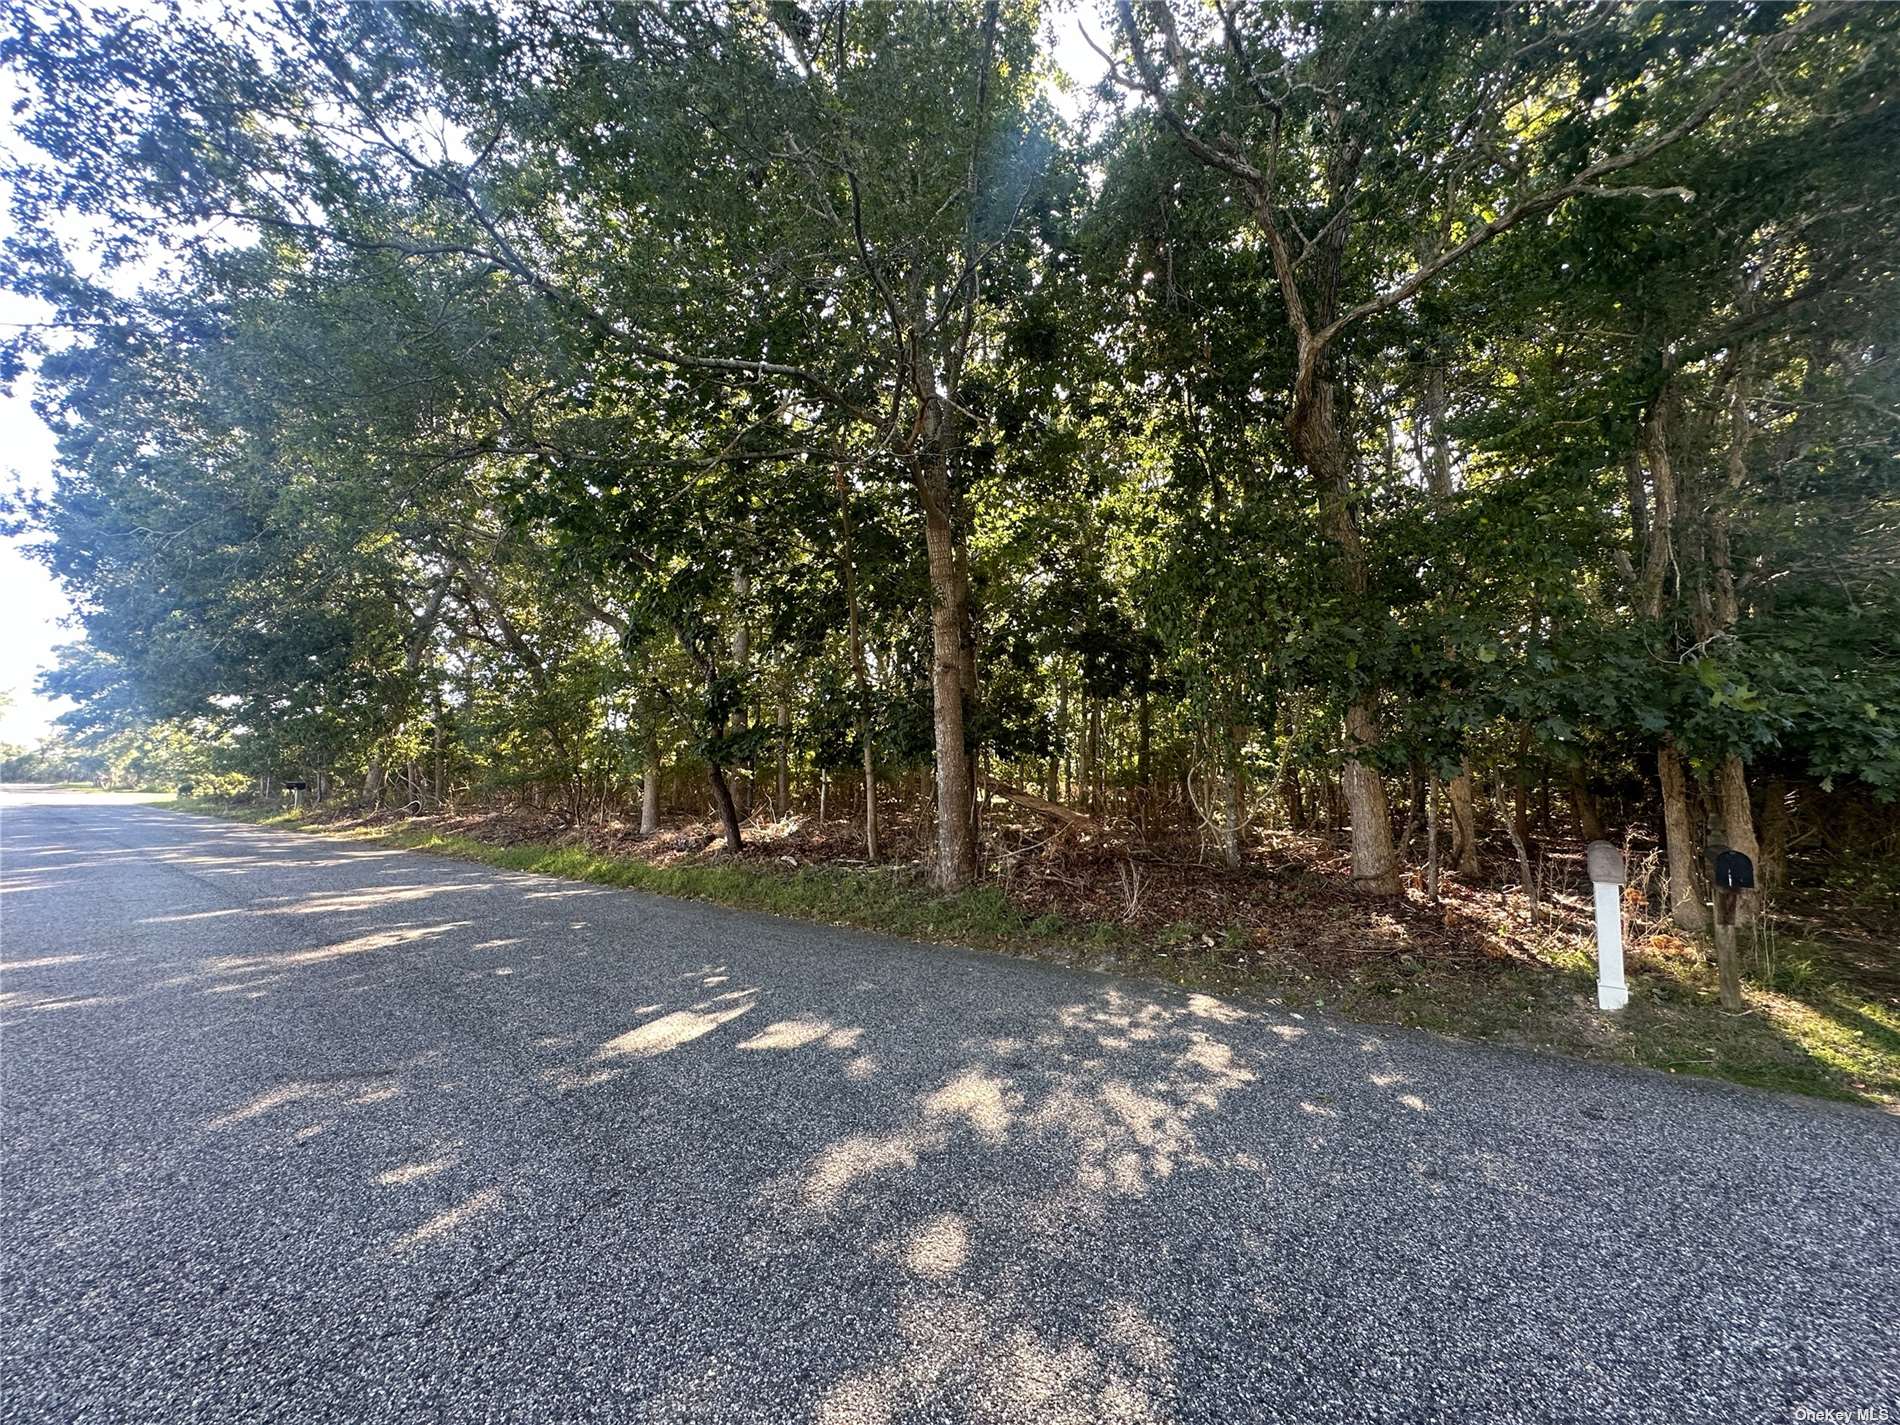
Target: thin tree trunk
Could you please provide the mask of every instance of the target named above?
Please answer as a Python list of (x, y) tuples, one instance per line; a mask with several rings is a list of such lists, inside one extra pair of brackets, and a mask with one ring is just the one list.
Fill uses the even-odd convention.
[[(1761, 861), (1761, 850), (1756, 837), (1744, 764), (1740, 757), (1732, 755), (1723, 759), (1717, 771), (1716, 804), (1722, 821), (1725, 841), (1729, 848), (1745, 855), (1755, 864)], [(1756, 917), (1756, 897), (1743, 895), (1737, 904), (1735, 919), (1738, 925), (1752, 924)]]
[(1527, 726), (1519, 726), (1513, 784), (1513, 802), (1511, 820), (1518, 837), (1528, 844), (1532, 839), (1528, 809), (1528, 785), (1530, 742), (1530, 733)]
[(1780, 777), (1770, 779), (1764, 794), (1761, 822), (1760, 847), (1757, 880), (1763, 891), (1774, 891), (1785, 885), (1787, 878), (1787, 845), (1789, 825), (1786, 784)]
[(1397, 855), (1403, 860), (1409, 857), (1412, 839), (1424, 825), (1428, 795), (1426, 784), (1428, 779), (1421, 765), (1414, 761), (1408, 779), (1406, 820), (1397, 845)]
[(1452, 836), (1451, 865), (1460, 875), (1477, 876), (1480, 868), (1477, 852), (1476, 821), (1472, 778), (1467, 768), (1462, 770), (1446, 784), (1450, 825)]
[(1241, 830), (1245, 817), (1245, 796), (1243, 764), (1243, 748), (1246, 729), (1236, 723), (1226, 728), (1225, 744), (1227, 768), (1225, 784), (1222, 852), (1226, 865), (1237, 868), (1241, 863)]
[[(1444, 367), (1435, 364), (1426, 370), (1423, 394), (1423, 415), (1429, 440), (1425, 472), (1434, 502), (1448, 502), (1454, 494), (1452, 460), (1446, 421), (1448, 404)], [(1468, 766), (1461, 758), (1460, 772), (1445, 785), (1451, 833), (1451, 865), (1461, 876), (1479, 875), (1472, 782)], [(1433, 797), (1437, 795), (1434, 777)]]
[[(1369, 591), (1369, 571), (1360, 532), (1351, 505), (1351, 456), (1338, 428), (1333, 382), (1319, 371), (1322, 355), (1303, 351), (1290, 428), (1293, 443), (1318, 488), (1324, 531), (1336, 547), (1346, 594), (1354, 604), (1366, 598)], [(1378, 773), (1360, 754), (1377, 742), (1377, 694), (1368, 688), (1354, 696), (1345, 716), (1346, 758), (1341, 776), (1351, 833), (1354, 886), (1362, 893), (1380, 898), (1397, 897), (1401, 889), (1386, 793)]]
[(959, 890), (974, 881), (976, 868), (971, 765), (965, 738), (964, 669), (965, 588), (958, 565), (956, 534), (951, 519), (949, 475), (944, 454), (927, 451), (918, 483), (924, 505), (929, 578), (932, 596), (932, 657), (931, 678), (934, 722), (936, 814), (936, 861), (933, 880), (940, 890)]
[(789, 752), (790, 710), (787, 703), (781, 699), (777, 707), (777, 759), (776, 774), (777, 810), (781, 817), (787, 814), (790, 808)]
[(1666, 853), (1668, 864), (1668, 896), (1671, 917), (1678, 927), (1697, 932), (1707, 931), (1710, 920), (1698, 888), (1696, 874), (1697, 856), (1685, 777), (1679, 752), (1672, 741), (1666, 740), (1657, 749), (1658, 776), (1663, 798)]
[(1674, 394), (1668, 386), (1653, 401), (1645, 419), (1644, 444), (1654, 491), (1654, 507), (1644, 544), (1644, 557), (1639, 583), (1640, 602), (1647, 615), (1653, 620), (1661, 618), (1667, 574), (1674, 559), (1674, 532), (1678, 486), (1668, 443), (1669, 408)]
[(435, 704), (432, 720), (433, 770), (431, 799), (435, 810), (441, 811), (444, 799), (444, 743), (440, 700), (438, 695)]
[[(716, 747), (728, 734), (729, 718), (717, 700), (718, 670), (710, 630), (703, 640), (692, 637), (689, 629), (682, 627), (681, 634), (683, 645), (700, 660), (711, 736), (709, 743)], [(740, 816), (722, 764), (708, 749), (708, 777), (714, 796), (715, 808), (721, 822), (728, 852), (738, 854), (743, 848)]]
[(1140, 834), (1145, 838), (1147, 834), (1150, 799), (1150, 771), (1152, 732), (1152, 713), (1150, 692), (1145, 686), (1140, 693), (1138, 712), (1138, 732), (1136, 766), (1135, 821)]
[(1070, 800), (1067, 786), (1069, 693), (1067, 679), (1058, 672), (1058, 700), (1056, 726), (1057, 755), (1052, 761), (1052, 784), (1049, 800), (1065, 804)]
[(1289, 765), (1281, 776), (1281, 792), (1286, 811), (1288, 826), (1293, 832), (1303, 832), (1309, 826), (1299, 771)]
[(649, 727), (645, 743), (645, 766), (643, 779), (640, 830), (643, 836), (655, 835), (659, 828), (660, 789), (663, 767), (657, 732)]
[(742, 849), (742, 843), (739, 814), (723, 768), (718, 762), (709, 762), (709, 779), (719, 816), (723, 827), (726, 850), (736, 856)]
[(1604, 839), (1606, 833), (1597, 799), (1589, 786), (1580, 765), (1570, 769), (1570, 790), (1581, 836), (1586, 842)]
[(1528, 845), (1524, 837), (1520, 834), (1514, 819), (1503, 815), (1502, 820), (1520, 868), (1520, 878), (1528, 900), (1530, 924), (1536, 925), (1540, 919), (1540, 901), (1539, 888)]
[[(867, 859), (875, 863), (880, 857), (875, 753), (869, 720), (870, 682), (862, 636), (855, 571), (855, 561), (848, 487), (842, 460), (834, 463), (834, 482), (839, 502), (841, 538), (840, 555), (847, 605), (849, 646), (856, 699), (854, 726), (860, 744), (863, 780), (865, 843)], [(825, 780), (820, 779), (820, 824), (824, 820)]]
[(1090, 696), (1086, 703), (1089, 708), (1089, 723), (1083, 732), (1083, 746), (1086, 750), (1083, 778), (1089, 799), (1089, 815), (1102, 816), (1102, 698)]
[[(1707, 499), (1708, 543), (1711, 567), (1713, 632), (1730, 630), (1740, 618), (1739, 597), (1731, 555), (1728, 501), (1739, 497), (1745, 481), (1750, 431), (1747, 403), (1749, 391), (1746, 369), (1738, 355), (1731, 364), (1730, 437), (1726, 463), (1727, 489)], [(1760, 857), (1745, 766), (1739, 754), (1725, 757), (1718, 768), (1717, 800), (1728, 846), (1759, 863)], [(1756, 897), (1744, 895), (1737, 906), (1736, 921), (1744, 926), (1756, 918)]]
[(1430, 458), (1425, 472), (1434, 500), (1447, 500), (1453, 494), (1452, 471), (1448, 433), (1444, 427), (1448, 404), (1445, 373), (1443, 366), (1433, 365), (1427, 369), (1424, 384), (1424, 413), (1430, 436)]
[[(751, 585), (749, 575), (736, 571), (732, 577), (733, 593), (737, 606), (736, 620), (730, 636), (730, 647), (735, 679), (739, 689), (739, 696), (732, 714), (735, 732), (742, 734), (748, 729), (747, 690), (750, 648), (750, 631), (745, 606), (750, 597)], [(734, 767), (734, 780), (737, 785), (728, 789), (728, 797), (741, 817), (750, 813), (752, 794), (752, 779), (746, 767)]]

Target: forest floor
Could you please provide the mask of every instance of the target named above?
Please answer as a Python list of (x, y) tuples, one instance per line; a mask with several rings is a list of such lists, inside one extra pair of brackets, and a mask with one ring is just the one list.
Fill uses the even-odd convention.
[(930, 891), (921, 870), (919, 827), (895, 815), (884, 828), (888, 859), (870, 866), (855, 823), (754, 817), (741, 855), (726, 855), (710, 823), (671, 824), (650, 838), (615, 820), (579, 827), (559, 814), (515, 807), (412, 816), (191, 801), (180, 808), (355, 837), (497, 865), (1171, 981), (1208, 992), (1267, 996), (1291, 1008), (1322, 1007), (1350, 1018), (1618, 1063), (1900, 1108), (1900, 955), (1892, 886), (1883, 880), (1779, 899), (1742, 938), (1745, 1011), (1723, 1012), (1708, 946), (1655, 924), (1640, 883), (1626, 892), (1626, 962), (1632, 1002), (1616, 1016), (1597, 1011), (1590, 891), (1579, 850), (1545, 857), (1542, 916), (1534, 925), (1509, 853), (1489, 857), (1484, 878), (1444, 877), (1436, 906), (1414, 873), (1403, 901), (1374, 907), (1351, 894), (1345, 852), (1328, 836), (1280, 836), (1254, 847), (1240, 869), (1203, 862), (1192, 847), (1049, 839), (1032, 827), (992, 826), (991, 875), (980, 888), (952, 896)]

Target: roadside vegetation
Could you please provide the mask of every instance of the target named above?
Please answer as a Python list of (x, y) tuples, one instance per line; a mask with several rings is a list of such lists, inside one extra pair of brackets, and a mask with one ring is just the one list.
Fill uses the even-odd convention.
[(1900, 986), (1884, 944), (1868, 935), (1855, 944), (1815, 937), (1814, 922), (1789, 911), (1762, 916), (1744, 950), (1746, 1010), (1723, 1011), (1707, 950), (1673, 934), (1631, 897), (1630, 1005), (1614, 1017), (1597, 1011), (1588, 895), (1557, 894), (1549, 920), (1530, 928), (1509, 891), (1477, 890), (1430, 904), (1416, 887), (1401, 902), (1374, 911), (1343, 888), (1324, 845), (1292, 843), (1247, 872), (1208, 868), (1172, 879), (1148, 908), (1079, 903), (1062, 888), (1074, 865), (951, 894), (935, 890), (916, 863), (865, 865), (850, 836), (793, 820), (755, 826), (744, 857), (726, 855), (708, 825), (690, 825), (646, 839), (622, 826), (579, 833), (543, 818), (496, 812), (414, 818), (333, 810), (317, 813), (200, 797), (176, 802), (181, 810), (356, 839), (496, 866), (1159, 980), (1210, 993), (1267, 998), (1292, 1010), (1323, 1009), (1366, 1024), (1410, 1026), (1453, 1036), (1900, 1109)]
[[(16, 213), (0, 281), (44, 313), (0, 346), (0, 379), (27, 379), (59, 445), (55, 471), (5, 512), (72, 596), (83, 632), (43, 684), (78, 705), (54, 743), (5, 757), (4, 774), (175, 786), (271, 817), (292, 797), (328, 824), (543, 869), (895, 931), (1050, 954), (1628, 1062), (1877, 1099), (1893, 1097), (1900, 783), (1900, 6), (1847, 5), (796, 3), (450, 4), (128, 12), (21, 3), (0, 48), (20, 109), (3, 176)], [(1617, 1021), (1591, 1012), (1584, 845), (1602, 839), (1625, 854), (1636, 1004)], [(1744, 854), (1756, 884), (1739, 902), (1742, 1010), (1709, 1004), (1712, 854)]]

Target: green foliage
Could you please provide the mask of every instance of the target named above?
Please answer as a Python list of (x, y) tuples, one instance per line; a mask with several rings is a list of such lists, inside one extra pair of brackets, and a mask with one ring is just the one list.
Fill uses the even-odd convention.
[[(1028, 784), (1089, 749), (1093, 716), (1122, 783), (1335, 770), (1350, 755), (1389, 775), (1532, 763), (1627, 787), (1667, 736), (1705, 776), (1722, 761), (1890, 801), (1900, 794), (1899, 572), (1890, 549), (1900, 498), (1900, 215), (1892, 195), (1900, 21), (1889, 7), (1260, 6), (1182, 11), (1165, 46), (1151, 5), (1111, 39), (1125, 80), (1076, 117), (1054, 104), (1033, 3), (924, 5), (291, 7), (273, 15), (95, 13), (26, 5), (0, 51), (24, 94), (20, 143), (4, 169), (18, 219), (0, 277), (55, 316), (9, 341), (4, 370), (31, 373), (60, 450), (54, 485), (8, 511), (79, 604), (86, 638), (45, 681), (80, 704), (73, 735), (196, 740), (201, 775), (320, 776), (376, 797), (511, 793), (581, 809), (630, 792), (650, 759), (756, 770), (778, 755), (783, 704), (799, 769), (846, 775), (870, 748), (887, 783), (925, 768), (937, 737), (927, 518), (946, 524), (966, 609), (965, 739), (997, 774)], [(1345, 474), (1329, 484), (1296, 426), (1323, 384)], [(1341, 715), (1369, 709), (1372, 742), (1348, 747)], [(1338, 319), (1322, 359), (1301, 368), (1315, 328)], [(863, 674), (844, 629), (856, 606)]]

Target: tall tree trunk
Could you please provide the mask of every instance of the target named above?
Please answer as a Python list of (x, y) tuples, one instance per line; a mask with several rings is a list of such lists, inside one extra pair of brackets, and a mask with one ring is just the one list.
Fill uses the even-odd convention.
[(1140, 693), (1138, 709), (1138, 730), (1136, 764), (1135, 822), (1142, 836), (1147, 834), (1150, 799), (1150, 772), (1152, 729), (1152, 713), (1150, 692), (1145, 686)]
[(928, 571), (932, 600), (932, 655), (931, 678), (934, 723), (937, 848), (933, 881), (942, 890), (959, 890), (974, 881), (976, 868), (971, 763), (966, 743), (964, 698), (966, 595), (959, 564), (947, 460), (942, 451), (927, 449), (920, 464), (918, 485), (924, 507)]
[(1645, 417), (1644, 444), (1654, 495), (1654, 507), (1644, 543), (1644, 557), (1638, 588), (1641, 605), (1652, 621), (1662, 618), (1667, 575), (1674, 560), (1674, 534), (1678, 487), (1668, 442), (1669, 410), (1673, 400), (1673, 390), (1666, 386), (1652, 403)]
[(1521, 834), (1515, 817), (1506, 811), (1501, 793), (1502, 789), (1494, 782), (1490, 789), (1492, 805), (1504, 827), (1519, 866), (1520, 880), (1526, 895), (1530, 923), (1534, 925), (1540, 921), (1540, 889), (1527, 838)]
[(1295, 832), (1302, 832), (1307, 829), (1308, 820), (1298, 768), (1288, 765), (1281, 775), (1281, 790), (1289, 829)]
[[(1454, 495), (1453, 471), (1447, 423), (1448, 399), (1445, 369), (1436, 363), (1426, 370), (1423, 392), (1422, 411), (1428, 437), (1424, 472), (1434, 501), (1443, 503)], [(1480, 869), (1477, 853), (1473, 791), (1468, 764), (1461, 756), (1459, 773), (1445, 786), (1452, 837), (1450, 864), (1461, 875), (1476, 876)]]
[[(730, 636), (731, 657), (739, 694), (732, 716), (735, 731), (743, 735), (748, 729), (747, 683), (749, 670), (750, 634), (746, 607), (751, 591), (751, 582), (748, 574), (736, 571), (732, 577), (732, 587), (737, 607), (736, 620)], [(737, 785), (728, 789), (727, 799), (732, 802), (741, 818), (751, 811), (752, 779), (746, 767), (734, 767), (734, 780)]]
[[(710, 734), (709, 743), (716, 746), (728, 736), (729, 716), (717, 699), (718, 671), (711, 629), (706, 630), (704, 640), (693, 637), (691, 628), (681, 626), (682, 643), (701, 663)], [(708, 776), (728, 852), (738, 855), (743, 846), (740, 815), (726, 777), (725, 767), (708, 749)]]
[(1682, 760), (1673, 742), (1666, 739), (1657, 750), (1658, 776), (1663, 798), (1666, 855), (1668, 864), (1668, 897), (1672, 919), (1681, 928), (1699, 932), (1709, 929), (1709, 917), (1698, 887), (1696, 869), (1698, 858)]
[(1571, 767), (1569, 775), (1571, 795), (1581, 835), (1585, 842), (1604, 839), (1605, 830), (1597, 800), (1587, 782), (1581, 764)]
[(1445, 372), (1443, 366), (1433, 365), (1426, 370), (1424, 386), (1424, 412), (1430, 436), (1429, 458), (1426, 468), (1426, 477), (1435, 500), (1448, 500), (1453, 493), (1452, 471), (1448, 434), (1445, 423), (1448, 404)]
[(1763, 891), (1774, 891), (1785, 885), (1787, 878), (1787, 848), (1789, 824), (1786, 783), (1778, 776), (1770, 780), (1764, 792), (1761, 822), (1760, 851), (1757, 880)]
[[(1351, 458), (1338, 426), (1333, 381), (1319, 370), (1322, 354), (1302, 351), (1301, 370), (1296, 386), (1290, 430), (1294, 446), (1317, 486), (1325, 532), (1336, 547), (1345, 590), (1354, 606), (1363, 605), (1369, 591), (1369, 569), (1351, 500)], [(1374, 897), (1396, 897), (1402, 892), (1399, 870), (1393, 846), (1389, 807), (1384, 785), (1375, 768), (1360, 755), (1377, 741), (1377, 692), (1367, 687), (1354, 695), (1345, 715), (1346, 756), (1342, 777), (1352, 842), (1353, 880), (1358, 891)]]
[(1068, 789), (1067, 785), (1069, 692), (1066, 677), (1058, 672), (1058, 700), (1056, 726), (1056, 754), (1052, 759), (1050, 800), (1064, 804), (1068, 803)]
[(657, 732), (649, 727), (645, 743), (645, 766), (643, 779), (640, 830), (643, 836), (655, 835), (659, 828), (660, 788), (663, 767)]
[[(1388, 799), (1381, 778), (1371, 764), (1349, 754), (1342, 768), (1343, 790), (1352, 841), (1353, 879), (1360, 892), (1375, 897), (1397, 897), (1400, 893), (1400, 877), (1392, 840)], [(1376, 740), (1373, 696), (1364, 693), (1349, 705), (1346, 718), (1346, 736), (1348, 748), (1366, 748)]]
[[(870, 682), (862, 635), (855, 571), (855, 561), (848, 486), (841, 459), (834, 464), (834, 482), (839, 502), (841, 538), (840, 554), (847, 605), (849, 647), (856, 698), (853, 723), (860, 744), (863, 782), (866, 858), (875, 863), (880, 857), (875, 751), (869, 719)], [(819, 820), (822, 826), (826, 783), (821, 779)]]
[(1093, 700), (1085, 689), (1082, 694), (1080, 720), (1080, 752), (1076, 791), (1078, 803), (1088, 808), (1092, 797), (1094, 778), (1094, 745), (1092, 735), (1091, 710)]
[[(1756, 836), (1748, 786), (1743, 762), (1740, 757), (1731, 755), (1723, 759), (1717, 770), (1716, 804), (1723, 826), (1723, 838), (1730, 849), (1746, 855), (1751, 862), (1759, 864), (1762, 854)], [(1743, 896), (1737, 901), (1736, 924), (1751, 924), (1756, 918), (1756, 896)]]
[(1085, 804), (1092, 815), (1100, 815), (1102, 811), (1102, 722), (1100, 698), (1085, 697), (1086, 715), (1084, 733), (1084, 771), (1083, 775)]
[(1227, 768), (1224, 793), (1223, 842), (1223, 858), (1229, 867), (1238, 867), (1242, 861), (1241, 836), (1246, 814), (1243, 751), (1247, 729), (1238, 723), (1225, 728), (1225, 744)]
[(736, 855), (743, 849), (739, 814), (723, 768), (717, 761), (709, 762), (709, 779), (716, 806), (723, 828), (726, 851)]
[[(1727, 488), (1707, 499), (1708, 553), (1711, 566), (1713, 633), (1730, 631), (1740, 618), (1739, 595), (1731, 555), (1728, 501), (1739, 497), (1746, 478), (1747, 452), (1750, 441), (1747, 370), (1739, 354), (1731, 361), (1730, 430), (1726, 464)], [(1728, 846), (1758, 863), (1760, 858), (1745, 767), (1739, 754), (1725, 757), (1718, 768), (1717, 800)], [(1737, 907), (1736, 922), (1747, 925), (1757, 917), (1756, 896), (1743, 896)]]
[[(1645, 412), (1643, 435), (1644, 453), (1649, 467), (1654, 500), (1643, 549), (1644, 559), (1637, 586), (1642, 609), (1657, 626), (1659, 639), (1668, 573), (1674, 561), (1674, 540), (1679, 488), (1667, 437), (1675, 391), (1666, 383)], [(1682, 759), (1672, 737), (1666, 736), (1657, 748), (1658, 780), (1663, 801), (1665, 848), (1668, 865), (1668, 899), (1671, 918), (1678, 927), (1697, 932), (1708, 930), (1709, 916), (1699, 890), (1696, 872), (1698, 854)]]
[(432, 735), (433, 769), (431, 789), (432, 809), (440, 811), (443, 801), (444, 763), (444, 747), (441, 700), (438, 692), (434, 699), (434, 706), (432, 714)]
[[(1528, 726), (1519, 726), (1514, 773), (1512, 806), (1509, 816), (1517, 837), (1528, 844), (1532, 839), (1528, 807), (1528, 787), (1530, 744), (1531, 740)], [(1495, 803), (1502, 812), (1503, 807), (1500, 799)]]
[(789, 704), (780, 699), (777, 708), (776, 789), (778, 815), (783, 816), (789, 812), (790, 803), (789, 756), (790, 716)]
[(1468, 768), (1462, 770), (1446, 784), (1448, 812), (1452, 837), (1451, 867), (1461, 875), (1476, 876), (1480, 870), (1477, 849), (1473, 781)]

